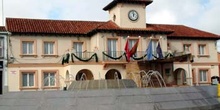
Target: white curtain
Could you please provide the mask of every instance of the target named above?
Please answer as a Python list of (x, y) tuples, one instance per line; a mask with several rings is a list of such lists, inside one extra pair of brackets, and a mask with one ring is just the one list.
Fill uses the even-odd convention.
[(117, 52), (116, 54), (117, 50), (117, 40), (115, 39), (111, 39), (109, 40), (108, 41), (108, 55), (109, 55), (113, 57), (117, 57)]

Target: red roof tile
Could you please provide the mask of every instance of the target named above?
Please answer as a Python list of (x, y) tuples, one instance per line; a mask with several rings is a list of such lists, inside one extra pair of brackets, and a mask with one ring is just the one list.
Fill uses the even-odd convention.
[(220, 36), (210, 33), (196, 29), (181, 25), (172, 25), (152, 24), (148, 24), (147, 23), (146, 28), (121, 28), (113, 22), (111, 21), (104, 22), (92, 21), (78, 21), (58, 20), (52, 20), (32, 19), (12, 18), (6, 18), (6, 22), (7, 30), (12, 33), (20, 33), (47, 34), (71, 34), (76, 35), (74, 34), (86, 35), (90, 35), (102, 30), (122, 32), (122, 31), (131, 32), (137, 32), (135, 33), (142, 32), (148, 32), (161, 33), (168, 34), (168, 37), (183, 38), (183, 37), (194, 38), (220, 38)]
[(153, 32), (163, 32), (167, 33), (168, 32), (169, 33), (173, 31), (162, 28), (159, 27), (155, 28), (157, 27), (151, 28), (153, 27), (145, 28), (121, 28), (113, 22), (111, 21), (109, 21), (103, 24), (98, 27), (97, 26), (97, 30), (111, 30), (115, 31), (113, 30), (122, 31), (138, 31)]
[(167, 30), (162, 28), (151, 28), (153, 27), (145, 28), (121, 28), (113, 22), (111, 21), (104, 22), (90, 21), (77, 21), (57, 20), (49, 20), (35, 19), (31, 19), (13, 18), (6, 18), (6, 22), (7, 28), (8, 31), (14, 33), (32, 33), (51, 34), (77, 34), (88, 35), (88, 34), (103, 30), (113, 31), (117, 30), (118, 31), (141, 31), (150, 32), (167, 32)]
[(152, 3), (154, 1), (152, 0), (113, 0), (113, 1), (103, 8), (103, 10), (106, 10), (104, 11), (111, 9), (112, 8), (119, 3), (126, 3), (139, 4), (145, 4), (146, 6)]
[(4, 26), (0, 26), (0, 32), (6, 32), (6, 28)]
[(220, 35), (218, 35), (211, 33), (200, 30), (193, 28), (182, 25), (173, 25), (157, 24), (147, 24), (148, 27), (157, 28), (159, 27), (160, 28), (171, 30), (174, 32), (170, 34), (169, 33), (168, 37), (181, 38), (185, 37), (186, 39), (186, 37), (191, 38), (215, 38), (219, 39), (220, 37)]
[(7, 30), (11, 32), (26, 33), (36, 33), (61, 34), (86, 34), (101, 25), (105, 23), (105, 22), (87, 21), (78, 21), (52, 20), (33, 19), (29, 19), (13, 18), (6, 18), (6, 20)]

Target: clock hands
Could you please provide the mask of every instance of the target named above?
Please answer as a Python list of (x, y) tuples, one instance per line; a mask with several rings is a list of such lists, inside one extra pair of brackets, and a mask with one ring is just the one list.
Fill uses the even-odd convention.
[(129, 12), (129, 16), (130, 20), (134, 21), (138, 19), (138, 13), (136, 11), (132, 10)]

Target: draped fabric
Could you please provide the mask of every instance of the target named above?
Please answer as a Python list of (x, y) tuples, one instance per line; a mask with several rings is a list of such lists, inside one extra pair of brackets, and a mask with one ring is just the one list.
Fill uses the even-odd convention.
[(130, 53), (130, 56), (134, 55), (137, 51), (138, 45), (139, 44), (139, 40), (138, 39), (132, 48), (129, 53)]
[(130, 54), (129, 43), (127, 38), (126, 44), (124, 49), (126, 53), (126, 57), (128, 62), (130, 62), (130, 57), (131, 55)]
[(148, 45), (148, 47), (146, 51), (147, 56), (147, 60), (152, 60), (153, 59), (152, 46), (152, 41), (151, 39)]
[[(125, 49), (124, 49), (126, 54), (126, 58), (129, 63), (130, 61), (130, 57), (132, 57), (137, 51), (138, 46), (139, 42), (139, 38), (132, 47), (129, 45), (129, 40), (126, 41)], [(131, 43), (131, 45), (132, 45), (132, 44)], [(130, 48), (131, 48), (131, 49), (130, 50)]]
[(113, 57), (117, 57), (117, 40), (115, 39), (109, 39), (108, 42), (108, 55)]
[(158, 41), (158, 45), (156, 49), (158, 56), (159, 59), (163, 59), (163, 56), (161, 47), (159, 42)]

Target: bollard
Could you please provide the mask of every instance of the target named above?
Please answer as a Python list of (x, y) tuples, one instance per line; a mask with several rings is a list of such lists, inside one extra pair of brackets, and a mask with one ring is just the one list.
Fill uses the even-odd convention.
[(220, 97), (220, 84), (218, 84), (217, 87), (217, 96)]

